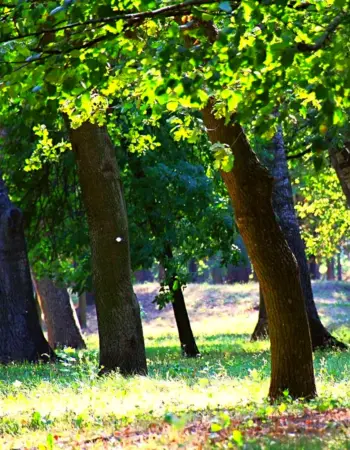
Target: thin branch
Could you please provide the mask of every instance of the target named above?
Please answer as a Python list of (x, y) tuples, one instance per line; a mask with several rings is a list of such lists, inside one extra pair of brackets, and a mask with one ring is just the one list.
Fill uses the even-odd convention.
[(311, 147), (310, 149), (304, 150), (304, 151), (293, 155), (289, 155), (287, 156), (287, 160), (297, 159), (300, 158), (306, 154), (307, 154), (313, 151), (313, 150)]
[(306, 53), (310, 52), (314, 52), (319, 50), (323, 48), (341, 23), (342, 23), (345, 18), (349, 18), (347, 13), (342, 13), (335, 17), (332, 22), (328, 25), (324, 34), (319, 38), (318, 38), (314, 44), (298, 43), (297, 48), (298, 51)]
[(144, 12), (132, 13), (125, 12), (108, 17), (88, 20), (80, 22), (71, 23), (64, 26), (48, 29), (42, 29), (42, 30), (17, 36), (10, 37), (0, 40), (0, 43), (5, 43), (27, 38), (40, 36), (46, 33), (56, 33), (60, 31), (63, 31), (78, 27), (86, 27), (87, 25), (102, 24), (106, 24), (120, 20), (125, 20), (129, 25), (135, 22), (137, 23), (146, 19), (160, 16), (164, 16), (166, 17), (175, 15), (180, 13), (184, 14), (190, 11), (191, 7), (209, 4), (219, 3), (220, 0), (189, 0), (182, 3), (167, 6), (153, 10)]

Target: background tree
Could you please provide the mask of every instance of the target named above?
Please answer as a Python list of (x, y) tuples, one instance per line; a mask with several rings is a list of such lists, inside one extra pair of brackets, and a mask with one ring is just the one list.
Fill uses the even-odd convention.
[(55, 358), (54, 353), (47, 342), (42, 332), (34, 298), (31, 278), (23, 230), (22, 214), (20, 210), (13, 205), (9, 198), (4, 182), (1, 177), (0, 183), (0, 283), (1, 287), (0, 292), (1, 310), (0, 315), (0, 362), (4, 363), (28, 361), (34, 362), (40, 359), (48, 361)]

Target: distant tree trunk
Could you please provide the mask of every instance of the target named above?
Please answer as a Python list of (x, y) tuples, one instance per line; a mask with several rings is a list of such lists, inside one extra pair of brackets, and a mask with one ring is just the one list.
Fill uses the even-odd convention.
[[(169, 288), (173, 293), (173, 300), (172, 305), (173, 309), (179, 337), (181, 347), (183, 355), (187, 357), (197, 357), (201, 355), (196, 344), (186, 306), (182, 288), (180, 286), (176, 289), (174, 289), (174, 285), (176, 278), (176, 273), (169, 283)], [(172, 249), (168, 246), (166, 246), (166, 251), (167, 261), (171, 261), (173, 257)]]
[(82, 336), (80, 328), (74, 307), (70, 299), (67, 289), (57, 287), (51, 279), (47, 278), (43, 278), (39, 280), (35, 280), (36, 289), (44, 312), (45, 320), (48, 331), (48, 337), (49, 343), (52, 348), (57, 348), (70, 347), (76, 349), (84, 349), (86, 346)]
[(283, 139), (282, 131), (280, 129), (276, 134), (272, 142), (271, 150), (274, 155), (274, 159), (270, 167), (271, 173), (275, 180), (273, 190), (272, 197), (273, 209), (279, 220), (279, 224), (290, 248), (296, 258), (299, 268), (301, 286), (303, 291), (309, 323), (310, 330), (313, 349), (331, 347), (346, 348), (346, 346), (332, 337), (322, 324), (320, 320), (314, 300), (308, 264), (305, 251), (305, 245), (301, 237), (299, 225), (294, 206), (291, 182), (290, 180)]
[(220, 267), (215, 267), (211, 269), (211, 273), (213, 284), (221, 284), (223, 283), (222, 270)]
[(258, 321), (251, 337), (251, 341), (263, 340), (268, 338), (268, 321), (267, 317), (266, 308), (262, 292), (260, 286), (259, 291), (259, 314)]
[(79, 128), (70, 130), (71, 141), (78, 167), (78, 171), (83, 200), (87, 215), (92, 253), (93, 284), (96, 296), (96, 306), (100, 343), (100, 359), (101, 373), (112, 371), (119, 369), (123, 375), (140, 374), (147, 374), (145, 350), (139, 304), (132, 286), (128, 227), (127, 214), (118, 165), (115, 155), (115, 151), (111, 142), (106, 128), (85, 121)]
[(87, 327), (87, 313), (86, 315), (87, 309), (87, 293), (83, 292), (79, 297), (78, 316), (80, 327), (83, 329)]
[(313, 398), (316, 394), (310, 334), (300, 281), (298, 266), (279, 226), (272, 208), (271, 199), (273, 183), (272, 178), (260, 162), (251, 148), (246, 138), (242, 127), (237, 124), (225, 124), (225, 118), (215, 119), (210, 102), (203, 111), (203, 116), (209, 137), (213, 143), (220, 142), (228, 145), (234, 155), (234, 164), (232, 170), (221, 173), (228, 190), (234, 208), (236, 222), (259, 279), (266, 306), (271, 344), (271, 381), (269, 395), (272, 401), (281, 396), (286, 389), (293, 398)]
[(332, 281), (330, 280), (335, 280), (335, 261), (333, 256), (332, 258), (328, 259), (327, 262), (327, 272), (326, 274), (327, 280)]
[(198, 278), (198, 267), (196, 262), (194, 258), (192, 258), (189, 263), (189, 269), (188, 269), (190, 273), (190, 279), (191, 283), (193, 283), (197, 282)]
[(350, 209), (350, 143), (347, 143), (342, 150), (334, 149), (329, 151), (332, 166), (336, 173), (340, 182), (342, 189), (347, 201), (348, 206)]
[(27, 361), (36, 363), (39, 359), (46, 360), (55, 359), (55, 355), (45, 338), (40, 325), (38, 313), (34, 297), (33, 285), (31, 278), (23, 229), (23, 219), (21, 211), (13, 205), (9, 199), (6, 187), (0, 175), (0, 363), (21, 362)]
[(341, 256), (341, 252), (339, 252), (337, 256), (337, 277), (338, 281), (341, 281), (342, 279), (342, 273)]

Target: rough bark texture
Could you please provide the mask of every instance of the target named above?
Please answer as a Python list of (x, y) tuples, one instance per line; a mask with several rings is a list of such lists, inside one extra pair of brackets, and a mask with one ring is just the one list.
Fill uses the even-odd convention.
[(9, 199), (6, 188), (0, 174), (0, 362), (3, 363), (27, 361), (34, 362), (40, 359), (47, 360), (56, 358), (45, 338), (42, 331), (35, 301), (22, 223), (22, 212), (14, 206)]
[(123, 375), (138, 374), (146, 374), (147, 370), (144, 341), (138, 301), (132, 287), (127, 214), (119, 171), (115, 155), (115, 151), (105, 128), (86, 122), (76, 130), (70, 129), (72, 147), (75, 152), (82, 195), (87, 215), (92, 253), (93, 284), (96, 296), (96, 306), (100, 343), (100, 357), (101, 373), (112, 371), (118, 369)]
[(258, 321), (254, 330), (251, 337), (251, 341), (263, 340), (268, 338), (269, 333), (268, 332), (268, 322), (266, 308), (263, 295), (262, 294), (261, 287), (259, 290), (259, 298), (260, 296), (259, 305), (259, 312)]
[(302, 290), (300, 282), (298, 266), (294, 256), (290, 249), (276, 220), (271, 201), (273, 183), (267, 169), (263, 167), (248, 143), (243, 130), (238, 124), (225, 124), (224, 119), (215, 119), (210, 103), (203, 111), (203, 118), (211, 141), (224, 143), (229, 146), (234, 156), (234, 166), (230, 172), (222, 172), (222, 177), (226, 185), (234, 208), (236, 222), (245, 244), (251, 260), (259, 279), (267, 310), (271, 347), (271, 382), (269, 394), (272, 401), (282, 395), (284, 390), (288, 390), (290, 395), (295, 398), (302, 397), (311, 398), (316, 395), (310, 335)]
[(272, 199), (273, 209), (278, 218), (279, 223), (289, 247), (292, 251), (298, 263), (301, 283), (308, 317), (313, 349), (331, 347), (346, 348), (346, 346), (332, 337), (322, 324), (320, 320), (314, 300), (308, 264), (305, 251), (305, 245), (301, 237), (299, 225), (294, 206), (291, 182), (290, 180), (283, 139), (282, 131), (280, 129), (273, 139), (271, 151), (274, 155), (274, 159), (270, 166), (270, 170), (274, 180)]
[(336, 172), (341, 185), (342, 189), (347, 201), (348, 206), (350, 209), (350, 147), (349, 143), (341, 150), (334, 149), (329, 151), (332, 166)]
[(70, 347), (76, 349), (80, 349), (87, 348), (83, 339), (75, 310), (68, 293), (67, 289), (57, 287), (51, 279), (47, 278), (39, 280), (35, 280), (35, 285), (38, 296), (43, 309), (46, 324), (48, 332), (48, 340), (51, 347), (56, 349), (57, 348)]

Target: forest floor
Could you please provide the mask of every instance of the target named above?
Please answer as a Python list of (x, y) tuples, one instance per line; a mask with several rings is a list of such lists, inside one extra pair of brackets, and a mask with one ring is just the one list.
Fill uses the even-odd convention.
[[(62, 361), (54, 365), (11, 365), (0, 368), (0, 449), (103, 449), (107, 448), (182, 449), (350, 449), (350, 352), (327, 351), (315, 353), (315, 369), (317, 380), (318, 398), (308, 403), (291, 401), (287, 394), (280, 403), (272, 406), (266, 400), (270, 370), (268, 341), (252, 343), (248, 339), (257, 319), (258, 288), (255, 283), (246, 285), (189, 285), (185, 291), (189, 312), (202, 356), (194, 360), (181, 358), (171, 308), (158, 312), (152, 302), (157, 290), (157, 284), (138, 285), (134, 288), (142, 306), (149, 372), (149, 377), (133, 377), (126, 379), (117, 374), (101, 378), (97, 377), (97, 351), (96, 318), (91, 306), (86, 337), (89, 350), (77, 352), (68, 349), (61, 353)], [(313, 285), (318, 308), (323, 321), (337, 337), (350, 344), (350, 283), (332, 282), (318, 282)]]

